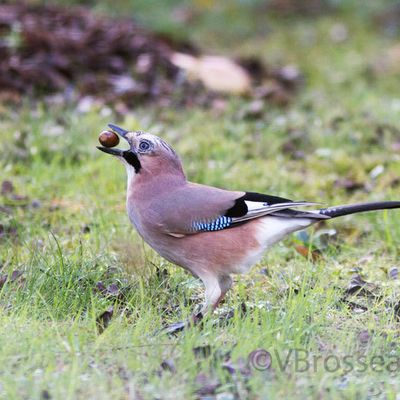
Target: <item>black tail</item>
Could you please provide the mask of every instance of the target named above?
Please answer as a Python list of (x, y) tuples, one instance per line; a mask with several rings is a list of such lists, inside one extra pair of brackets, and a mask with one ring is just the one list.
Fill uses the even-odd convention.
[(385, 201), (383, 202), (360, 203), (349, 205), (344, 205), (322, 209), (318, 210), (320, 214), (333, 218), (351, 214), (362, 212), (387, 209), (400, 208), (400, 201)]

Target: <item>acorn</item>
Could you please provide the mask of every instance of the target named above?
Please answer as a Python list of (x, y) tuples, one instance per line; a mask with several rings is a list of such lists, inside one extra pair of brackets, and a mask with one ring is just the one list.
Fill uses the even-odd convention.
[(99, 138), (99, 142), (100, 142), (102, 146), (109, 148), (117, 146), (119, 143), (119, 138), (117, 134), (111, 131), (109, 131), (105, 130), (100, 133)]

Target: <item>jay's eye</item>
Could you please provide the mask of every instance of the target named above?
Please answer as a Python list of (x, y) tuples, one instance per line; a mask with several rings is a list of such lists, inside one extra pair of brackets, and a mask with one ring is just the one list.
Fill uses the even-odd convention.
[(138, 149), (143, 152), (144, 152), (148, 151), (151, 147), (151, 145), (148, 141), (142, 140), (139, 144)]

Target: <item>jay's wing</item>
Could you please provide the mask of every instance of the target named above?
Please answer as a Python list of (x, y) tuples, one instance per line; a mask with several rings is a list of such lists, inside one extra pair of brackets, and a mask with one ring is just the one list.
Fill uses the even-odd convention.
[(284, 198), (249, 192), (234, 192), (197, 184), (188, 183), (188, 184), (153, 200), (148, 209), (148, 217), (153, 226), (162, 231), (173, 236), (179, 237), (189, 234), (193, 234), (206, 231), (216, 231), (229, 228), (241, 223), (270, 214), (276, 216), (288, 218), (309, 218), (324, 219), (328, 217), (312, 212), (304, 212), (292, 209), (297, 207), (314, 205), (316, 204), (303, 201), (295, 202)]

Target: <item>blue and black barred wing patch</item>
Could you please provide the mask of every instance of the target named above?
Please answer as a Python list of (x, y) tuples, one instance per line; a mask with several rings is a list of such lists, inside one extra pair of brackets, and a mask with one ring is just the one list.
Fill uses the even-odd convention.
[(196, 232), (217, 231), (225, 229), (230, 227), (232, 223), (232, 217), (222, 216), (211, 221), (203, 222), (199, 221), (195, 221), (192, 225), (193, 230)]

